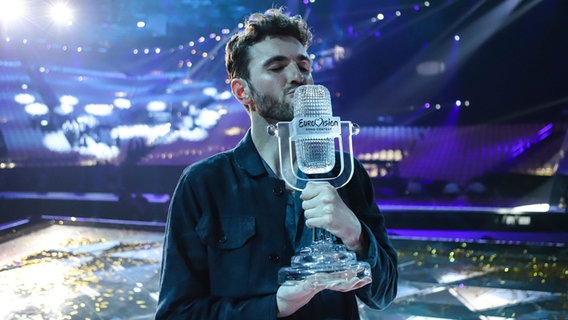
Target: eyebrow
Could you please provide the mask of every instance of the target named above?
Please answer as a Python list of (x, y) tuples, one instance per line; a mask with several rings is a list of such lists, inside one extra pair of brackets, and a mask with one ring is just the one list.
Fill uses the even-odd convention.
[[(263, 67), (266, 67), (275, 62), (287, 61), (290, 60), (288, 57), (280, 55), (276, 56), (274, 56), (270, 58), (263, 63)], [(303, 61), (307, 61), (311, 63), (311, 59), (307, 56), (303, 54), (298, 54), (295, 60)]]

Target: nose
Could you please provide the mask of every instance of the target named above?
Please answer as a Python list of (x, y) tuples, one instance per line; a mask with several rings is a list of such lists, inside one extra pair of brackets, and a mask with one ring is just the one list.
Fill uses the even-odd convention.
[(303, 85), (306, 84), (307, 78), (306, 80), (306, 76), (302, 71), (299, 66), (293, 63), (292, 62), (291, 67), (290, 76), (291, 82), (299, 85)]

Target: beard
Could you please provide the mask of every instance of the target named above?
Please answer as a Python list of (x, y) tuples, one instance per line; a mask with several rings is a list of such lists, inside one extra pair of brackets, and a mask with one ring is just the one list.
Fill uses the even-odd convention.
[(255, 103), (258, 114), (266, 120), (269, 124), (275, 124), (280, 121), (291, 121), (294, 117), (294, 113), (293, 102), (285, 96), (278, 98), (274, 96), (266, 94), (259, 94), (252, 86), (250, 87), (252, 98)]

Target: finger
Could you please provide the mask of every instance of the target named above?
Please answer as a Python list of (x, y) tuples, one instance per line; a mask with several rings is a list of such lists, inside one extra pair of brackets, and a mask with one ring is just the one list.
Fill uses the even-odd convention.
[(356, 290), (365, 286), (370, 283), (371, 283), (371, 278), (369, 277), (359, 278), (355, 277), (346, 281), (343, 281), (332, 286), (329, 289), (336, 291), (345, 292)]
[(307, 184), (300, 197), (303, 200), (309, 200), (314, 198), (321, 194), (322, 192), (336, 190), (329, 182), (325, 181), (318, 181), (314, 182), (310, 180)]
[(316, 207), (312, 208), (305, 208), (304, 211), (304, 216), (306, 220), (311, 219), (322, 217), (326, 214), (328, 214), (320, 207)]
[(324, 228), (324, 229), (328, 226), (329, 222), (329, 218), (327, 217), (315, 216), (317, 217), (310, 218), (306, 218), (305, 225), (309, 228)]
[(320, 190), (317, 185), (317, 184), (312, 182), (308, 182), (305, 188), (302, 192), (299, 198), (305, 201), (310, 200), (314, 198), (319, 194)]

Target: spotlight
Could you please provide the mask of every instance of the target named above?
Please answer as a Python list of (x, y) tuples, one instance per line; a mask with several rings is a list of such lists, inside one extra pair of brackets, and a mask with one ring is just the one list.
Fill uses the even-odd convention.
[(7, 21), (5, 22), (16, 20), (22, 17), (25, 13), (25, 9), (23, 5), (23, 1), (0, 1), (0, 21)]
[(52, 4), (50, 11), (50, 17), (55, 23), (62, 24), (72, 25), (73, 13), (71, 9), (66, 3), (60, 2)]

